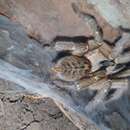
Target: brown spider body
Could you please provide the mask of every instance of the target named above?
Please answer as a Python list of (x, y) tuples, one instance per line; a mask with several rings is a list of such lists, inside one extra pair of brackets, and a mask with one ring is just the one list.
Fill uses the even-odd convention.
[(56, 64), (52, 69), (60, 79), (67, 81), (76, 81), (84, 77), (89, 76), (89, 72), (91, 71), (91, 61), (90, 63), (89, 59), (82, 57), (80, 57), (72, 55), (73, 56), (67, 56), (59, 60)]
[[(98, 81), (111, 79), (117, 77), (117, 78), (126, 76), (126, 72), (121, 74), (120, 76), (117, 74), (127, 66), (121, 64), (127, 64), (130, 60), (130, 53), (128, 54), (117, 56), (117, 54), (113, 55), (114, 51), (112, 54), (112, 46), (108, 45), (103, 39), (103, 35), (102, 30), (98, 24), (96, 19), (92, 16), (81, 11), (79, 9), (74, 3), (72, 7), (75, 13), (81, 18), (91, 27), (93, 34), (93, 39), (87, 41), (87, 43), (81, 43), (77, 44), (73, 42), (56, 42), (55, 47), (54, 45), (55, 50), (60, 51), (68, 51), (72, 53), (72, 55), (71, 56), (67, 56), (60, 59), (58, 61), (52, 68), (52, 70), (55, 74), (57, 78), (62, 80), (62, 82), (65, 81), (75, 81), (76, 87), (79, 90), (81, 90), (98, 82)], [(116, 48), (118, 47), (121, 52), (121, 48), (117, 46)], [(127, 76), (129, 75), (129, 71), (126, 71), (128, 72)], [(60, 86), (64, 86), (62, 83)], [(91, 51), (92, 52), (94, 53), (92, 55)]]

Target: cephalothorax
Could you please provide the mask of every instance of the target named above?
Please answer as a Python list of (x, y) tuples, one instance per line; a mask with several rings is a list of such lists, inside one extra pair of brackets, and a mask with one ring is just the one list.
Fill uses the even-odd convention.
[(55, 71), (60, 79), (67, 81), (75, 81), (80, 79), (84, 77), (86, 77), (90, 75), (89, 73), (91, 70), (91, 62), (87, 59), (83, 57), (73, 56), (67, 56), (58, 61), (56, 65), (52, 68), (53, 70), (54, 71)]
[[(58, 62), (53, 66), (51, 70), (53, 71), (58, 78), (64, 81), (69, 81), (76, 82), (77, 88), (80, 89), (81, 89), (90, 85), (102, 79), (107, 78), (110, 76), (111, 78), (111, 74), (115, 74), (122, 70), (126, 66), (122, 65), (122, 63), (123, 61), (123, 64), (128, 62), (129, 61), (128, 56), (129, 58), (129, 54), (127, 55), (125, 59), (117, 56), (113, 57), (112, 52), (112, 48), (103, 41), (102, 31), (94, 17), (90, 15), (80, 11), (75, 4), (72, 4), (73, 10), (92, 28), (92, 30), (94, 38), (86, 43), (77, 43), (79, 44), (72, 42), (56, 42), (54, 48), (58, 51), (67, 51), (71, 52), (72, 55), (70, 56), (66, 56), (58, 60)], [(93, 65), (91, 58), (87, 57), (86, 54), (88, 54), (90, 52), (96, 50), (94, 49), (98, 49), (102, 54), (104, 58), (104, 59), (98, 61), (98, 57), (94, 59), (96, 64)]]

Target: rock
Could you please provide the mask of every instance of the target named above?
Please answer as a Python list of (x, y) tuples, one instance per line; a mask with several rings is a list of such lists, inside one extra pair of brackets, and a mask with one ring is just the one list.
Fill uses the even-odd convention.
[(78, 130), (61, 112), (56, 106), (53, 102), (53, 101), (47, 98), (46, 99), (34, 100), (27, 98), (27, 94), (23, 93), (15, 93), (14, 95), (13, 91), (9, 95), (9, 93), (7, 94), (5, 89), (5, 93), (1, 94), (0, 95), (0, 129), (9, 130), (21, 130), (19, 129), (28, 130), (44, 130), (42, 129), (49, 130), (57, 130), (55, 129), (64, 130)]

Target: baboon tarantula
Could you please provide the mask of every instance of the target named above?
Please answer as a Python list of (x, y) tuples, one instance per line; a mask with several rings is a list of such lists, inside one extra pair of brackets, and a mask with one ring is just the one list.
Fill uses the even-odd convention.
[[(51, 68), (52, 72), (56, 74), (54, 75), (59, 79), (66, 82), (72, 82), (76, 83), (76, 85), (77, 89), (81, 89), (86, 88), (91, 85), (103, 79), (108, 80), (118, 79), (121, 78), (125, 78), (129, 76), (129, 70), (130, 54), (128, 50), (128, 53), (124, 52), (124, 48), (127, 48), (129, 45), (127, 40), (130, 39), (130, 37), (129, 33), (125, 33), (120, 29), (122, 34), (121, 38), (115, 43), (115, 47), (113, 47), (105, 42), (103, 39), (103, 34), (102, 30), (98, 24), (96, 19), (92, 16), (81, 11), (80, 10), (77, 6), (77, 5), (73, 3), (72, 6), (74, 12), (88, 24), (92, 30), (93, 35), (93, 39), (87, 41), (89, 42), (85, 43), (77, 43), (79, 44), (72, 42), (56, 42), (54, 48), (58, 51), (67, 51), (71, 52), (71, 56), (66, 56), (58, 60), (56, 64)], [(99, 53), (102, 54), (103, 60), (102, 57), (99, 61), (99, 56), (98, 58)], [(94, 58), (90, 55), (95, 54)]]

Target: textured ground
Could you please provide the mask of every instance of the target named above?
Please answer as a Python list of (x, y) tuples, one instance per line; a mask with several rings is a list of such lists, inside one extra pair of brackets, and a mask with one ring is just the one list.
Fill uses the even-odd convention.
[[(43, 99), (33, 100), (26, 95), (25, 93), (17, 92), (14, 90), (16, 89), (14, 84), (10, 83), (0, 80), (0, 130), (78, 130), (62, 113), (56, 106), (51, 99)], [(18, 90), (16, 91), (20, 91), (22, 90)]]
[(117, 37), (118, 33), (118, 32), (111, 27), (91, 5), (87, 5), (85, 1), (86, 0), (39, 0), (35, 1), (29, 0), (0, 0), (0, 12), (5, 14), (12, 19), (19, 22), (23, 25), (24, 25), (29, 35), (31, 35), (34, 37), (43, 41), (49, 41), (59, 35), (72, 36), (77, 36), (81, 35), (88, 36), (91, 34), (91, 29), (76, 15), (72, 9), (71, 5), (72, 3), (77, 1), (81, 3), (82, 9), (86, 12), (91, 14), (95, 16), (103, 29), (104, 33), (104, 38), (110, 41), (111, 42)]

